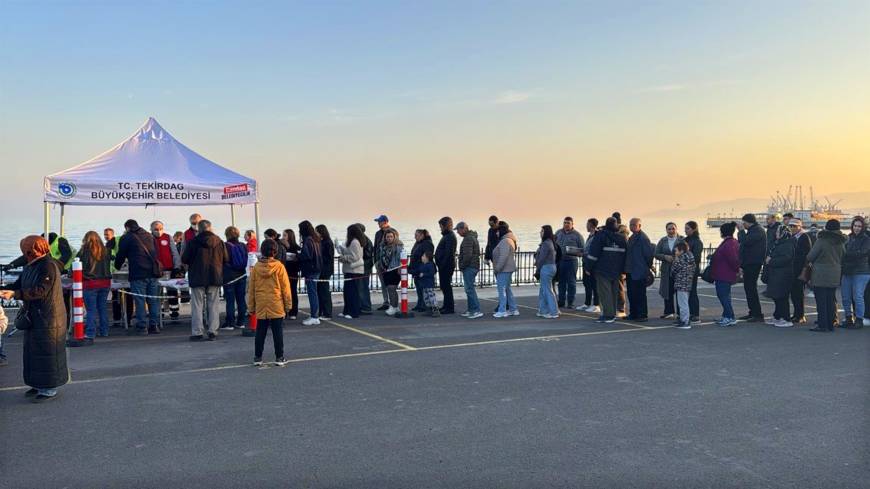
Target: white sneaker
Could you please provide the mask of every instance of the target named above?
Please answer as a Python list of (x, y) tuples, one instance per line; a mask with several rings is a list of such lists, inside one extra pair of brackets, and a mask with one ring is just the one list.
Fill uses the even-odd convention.
[(547, 316), (547, 315), (540, 312), (536, 312), (536, 317), (542, 318), (546, 318)]
[(220, 330), (225, 331), (233, 331), (235, 328), (232, 326), (228, 326), (226, 325), (222, 327), (221, 326)]
[(520, 314), (519, 310), (509, 311), (508, 315), (513, 316), (520, 316)]
[(470, 316), (471, 315), (470, 313), (466, 311), (466, 312), (460, 314), (461, 317), (465, 317), (466, 318)]
[(493, 315), (494, 318), (504, 318), (510, 316), (511, 314), (507, 312), (497, 312), (493, 313)]
[(397, 314), (399, 310), (400, 309), (391, 306), (384, 312), (389, 316), (393, 316)]
[(332, 318), (328, 316), (321, 316), (319, 319), (326, 321), (330, 321)]
[(864, 318), (862, 322), (863, 326), (870, 327), (870, 318)]
[(781, 320), (777, 320), (774, 324), (775, 327), (783, 328), (792, 327), (793, 323), (789, 321), (783, 319), (779, 319)]
[(467, 315), (468, 319), (476, 319), (484, 316), (485, 315), (481, 312), (475, 312), (477, 313), (473, 313), (468, 316)]
[(601, 311), (599, 306), (588, 306), (586, 310), (586, 312), (593, 313), (600, 313)]
[(575, 306), (575, 310), (583, 312), (588, 312), (587, 309), (588, 306), (585, 305)]
[(313, 317), (305, 320), (301, 323), (305, 326), (309, 326), (320, 325), (320, 320), (317, 318), (313, 318)]
[(549, 319), (557, 319), (561, 316), (558, 314), (550, 314), (548, 315), (544, 315), (544, 318)]
[(298, 318), (295, 316), (289, 316), (289, 318), (287, 319), (291, 320), (295, 320)]
[(765, 323), (769, 325), (775, 325), (781, 320), (770, 317), (772, 318), (765, 319)]

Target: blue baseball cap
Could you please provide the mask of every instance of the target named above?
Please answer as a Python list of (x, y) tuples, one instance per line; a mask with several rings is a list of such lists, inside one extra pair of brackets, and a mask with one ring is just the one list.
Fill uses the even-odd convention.
[(389, 222), (389, 218), (385, 215), (381, 215), (373, 220), (376, 222)]

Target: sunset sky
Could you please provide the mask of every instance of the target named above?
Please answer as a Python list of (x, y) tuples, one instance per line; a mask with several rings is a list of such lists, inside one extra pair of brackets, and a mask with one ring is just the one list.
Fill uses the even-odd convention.
[(73, 166), (119, 143), (152, 115), (179, 140), (210, 159), (259, 180), (265, 217), (360, 220), (384, 211), (400, 217), (453, 215), (479, 218), (494, 212), (523, 219), (565, 214), (592, 215), (618, 208), (637, 215), (680, 204), (684, 207), (740, 197), (764, 197), (791, 184), (814, 185), (819, 194), (870, 189), (870, 2), (721, 1), (711, 2), (450, 2), (4, 2), (0, 26), (0, 154), (4, 184), (0, 199), (7, 218), (40, 219), (42, 176)]

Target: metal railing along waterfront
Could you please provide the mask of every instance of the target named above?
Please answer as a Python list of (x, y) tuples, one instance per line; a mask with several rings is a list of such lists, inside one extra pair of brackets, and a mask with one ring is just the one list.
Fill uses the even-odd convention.
[[(517, 269), (512, 276), (512, 285), (522, 285), (539, 283), (535, 276), (535, 252), (529, 251), (516, 251), (515, 258)], [(488, 264), (481, 259), (481, 267), (476, 279), (475, 287), (495, 287), (495, 276), (491, 264)], [(330, 288), (332, 292), (341, 292), (344, 280), (343, 273), (335, 273), (330, 279)], [(374, 273), (368, 277), (368, 285), (370, 290), (380, 290), (381, 284), (378, 275)], [(703, 249), (701, 260), (701, 267), (706, 266), (715, 250), (714, 246)], [(457, 268), (453, 275), (452, 285), (456, 287), (464, 286), (462, 274)], [(661, 264), (656, 260), (655, 266), (656, 270), (656, 278), (659, 278)], [(299, 281), (299, 293), (305, 292), (304, 280)], [(415, 288), (413, 278), (409, 273), (409, 289)], [(341, 270), (341, 266), (336, 257), (333, 270)], [(579, 266), (577, 276), (578, 281), (582, 278), (583, 268)]]

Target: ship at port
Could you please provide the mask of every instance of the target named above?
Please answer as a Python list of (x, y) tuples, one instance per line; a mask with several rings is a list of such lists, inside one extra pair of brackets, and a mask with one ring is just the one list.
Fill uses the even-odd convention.
[[(802, 220), (804, 228), (809, 228), (813, 226), (823, 228), (828, 220), (835, 219), (840, 221), (842, 229), (848, 229), (850, 225), (850, 217), (837, 207), (841, 201), (832, 202), (826, 196), (823, 203), (815, 198), (812, 185), (809, 189), (809, 200), (805, 201), (802, 186), (790, 185), (787, 193), (783, 194), (778, 190), (772, 197), (765, 212), (753, 213), (759, 222), (763, 222), (769, 215), (791, 213), (797, 218)], [(719, 215), (715, 216), (708, 216), (706, 222), (708, 227), (718, 228), (723, 224), (729, 222), (740, 222), (743, 215), (737, 216)]]

